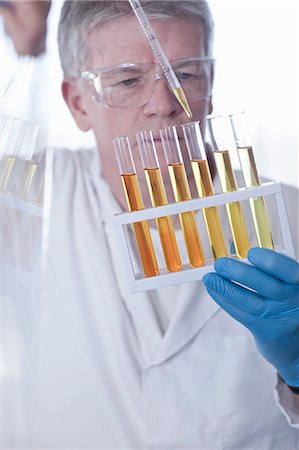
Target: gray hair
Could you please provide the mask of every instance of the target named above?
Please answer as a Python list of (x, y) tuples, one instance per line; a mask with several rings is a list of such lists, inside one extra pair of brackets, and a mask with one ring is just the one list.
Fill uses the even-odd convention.
[[(90, 33), (97, 25), (106, 23), (133, 14), (131, 7), (128, 1), (116, 0), (104, 1), (106, 0), (65, 0), (62, 10), (59, 24), (58, 35), (59, 52), (61, 64), (65, 77), (76, 76), (80, 71), (84, 70), (88, 57), (88, 51), (87, 38)], [(163, 1), (155, 0), (143, 0), (142, 5), (149, 19), (154, 20), (165, 20), (175, 18), (180, 19), (184, 19), (192, 17), (199, 18), (203, 27), (204, 33), (204, 46), (206, 56), (211, 56), (212, 52), (213, 36), (213, 31), (214, 25), (210, 9), (206, 0), (188, 0), (184, 1), (178, 0)]]

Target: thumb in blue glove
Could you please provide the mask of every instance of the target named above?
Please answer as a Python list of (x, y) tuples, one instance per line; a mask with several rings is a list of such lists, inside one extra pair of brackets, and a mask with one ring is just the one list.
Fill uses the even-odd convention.
[(216, 261), (214, 266), (217, 273), (210, 273), (204, 276), (203, 280), (209, 294), (224, 310), (250, 330), (254, 336), (257, 347), (261, 353), (277, 370), (286, 383), (291, 386), (299, 387), (299, 265), (295, 260), (271, 250), (259, 248), (253, 248), (248, 253), (248, 259), (253, 265), (227, 258), (221, 258)]

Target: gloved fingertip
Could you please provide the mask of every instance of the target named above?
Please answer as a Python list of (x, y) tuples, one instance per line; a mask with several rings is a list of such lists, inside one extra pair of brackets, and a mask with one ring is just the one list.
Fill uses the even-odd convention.
[(225, 257), (220, 257), (222, 258), (217, 259), (214, 264), (214, 267), (217, 272), (221, 272), (221, 271), (225, 270), (225, 269), (229, 263), (230, 259)]
[(268, 252), (272, 252), (272, 250), (258, 247), (252, 247), (248, 252), (247, 256), (248, 260), (254, 264), (254, 263), (259, 261), (261, 257), (263, 259)]
[(215, 292), (219, 292), (222, 290), (223, 286), (223, 280), (221, 276), (216, 273), (209, 273), (205, 275), (204, 274), (203, 281), (204, 283), (206, 288), (208, 288), (214, 291)]
[(202, 279), (203, 282), (207, 288), (212, 288), (212, 287), (214, 284), (213, 279), (215, 275), (216, 274), (210, 273), (206, 274), (205, 274)]
[(249, 250), (248, 255), (248, 260), (254, 265), (258, 268), (267, 273), (287, 283), (296, 285), (299, 284), (299, 264), (294, 258), (270, 249), (256, 247)]

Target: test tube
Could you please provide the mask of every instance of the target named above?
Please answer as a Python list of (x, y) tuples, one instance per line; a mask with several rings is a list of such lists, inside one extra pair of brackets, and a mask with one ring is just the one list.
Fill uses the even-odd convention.
[[(161, 139), (170, 177), (172, 188), (174, 193), (175, 201), (180, 202), (188, 200), (191, 200), (191, 196), (188, 183), (178, 138), (176, 128), (174, 125), (160, 130)], [(187, 249), (189, 259), (191, 267), (202, 267), (205, 263), (204, 254), (201, 243), (194, 212), (191, 211), (180, 214), (179, 215), (182, 228)]]
[[(222, 192), (224, 193), (236, 191), (238, 189), (229, 154), (227, 142), (225, 142), (227, 139), (225, 124), (222, 116), (207, 119), (208, 129), (211, 135), (212, 141), (215, 147), (214, 150), (214, 155)], [(246, 258), (250, 245), (241, 206), (240, 202), (226, 203), (226, 208), (232, 233), (234, 243), (237, 256), (240, 258)]]
[[(261, 185), (260, 180), (257, 170), (252, 146), (250, 145), (245, 124), (245, 112), (242, 112), (230, 115), (230, 119), (234, 135), (245, 185), (248, 188)], [(265, 206), (264, 200), (261, 196), (249, 199), (254, 225), (259, 245), (261, 247), (272, 249), (274, 248), (270, 227)]]
[(27, 199), (37, 167), (37, 163), (31, 160), (34, 153), (39, 130), (37, 126), (27, 122), (12, 118), (7, 118), (4, 124), (4, 128), (1, 134), (3, 149), (0, 150), (5, 156), (0, 159), (0, 192), (8, 192), (24, 199)]
[[(130, 211), (136, 211), (144, 209), (144, 207), (136, 172), (134, 162), (128, 137), (126, 136), (113, 139), (113, 144), (124, 190), (129, 210)], [(151, 237), (148, 223), (145, 221), (132, 223), (137, 243), (137, 245), (145, 277), (149, 277), (158, 275), (159, 271), (157, 262)]]
[[(152, 204), (153, 207), (162, 206), (167, 204), (167, 199), (155, 147), (153, 136), (151, 130), (146, 130), (136, 134), (137, 141), (145, 173), (145, 176)], [(182, 264), (177, 244), (172, 222), (171, 217), (162, 217), (156, 219), (156, 221), (160, 238), (166, 265), (169, 272), (176, 272), (181, 270)]]
[(2, 156), (4, 157), (0, 157), (0, 193), (2, 192), (6, 192), (8, 183), (9, 180), (12, 172), (15, 161), (15, 157), (7, 156)]
[[(211, 176), (209, 168), (205, 149), (198, 121), (184, 124), (182, 126), (184, 137), (186, 144), (199, 197), (206, 197), (214, 195), (214, 190)], [(202, 209), (207, 230), (210, 245), (214, 259), (227, 256), (227, 252), (223, 232), (217, 207), (215, 206)]]
[(0, 160), (0, 192), (6, 192), (8, 187), (9, 181), (11, 178), (13, 170), (15, 163), (16, 157), (18, 157), (18, 149), (21, 143), (20, 138), (22, 133), (22, 129), (24, 125), (22, 121), (14, 118), (8, 117), (2, 117), (1, 120), (1, 137)]

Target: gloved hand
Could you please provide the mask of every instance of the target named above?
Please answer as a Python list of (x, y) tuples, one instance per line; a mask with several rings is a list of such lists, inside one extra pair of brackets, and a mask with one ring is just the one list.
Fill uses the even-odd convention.
[(287, 384), (294, 387), (299, 387), (299, 264), (294, 260), (271, 250), (259, 248), (253, 248), (248, 253), (248, 259), (253, 265), (227, 258), (220, 258), (214, 263), (216, 273), (210, 273), (204, 276), (203, 280), (209, 294), (224, 310), (250, 330), (254, 336), (257, 347), (261, 353), (277, 370)]

